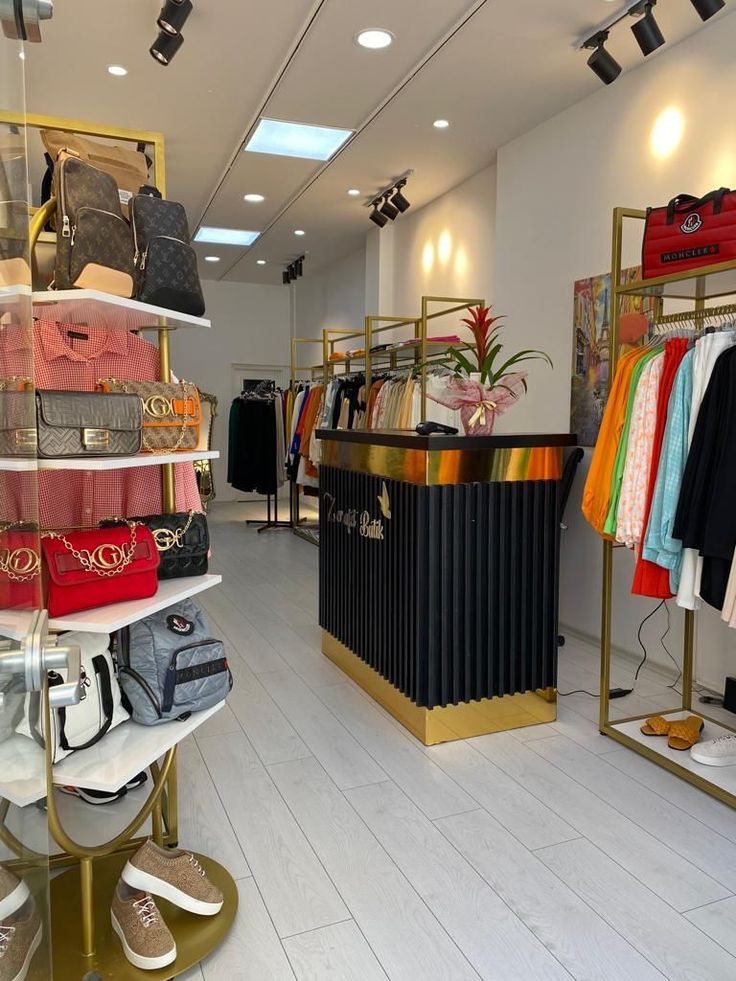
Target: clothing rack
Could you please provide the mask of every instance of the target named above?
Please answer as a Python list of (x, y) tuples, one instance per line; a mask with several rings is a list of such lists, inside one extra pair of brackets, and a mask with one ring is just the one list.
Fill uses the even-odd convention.
[[(295, 338), (291, 339), (291, 376), (290, 387), (294, 398), (300, 385), (308, 385), (315, 381), (315, 373), (319, 376), (324, 370), (324, 364), (300, 365), (299, 358), (300, 345), (316, 345), (318, 350), (323, 348), (324, 338)], [(319, 546), (318, 531), (318, 525), (307, 525), (307, 519), (302, 518), (300, 512), (301, 503), (298, 485), (289, 473), (290, 491), (290, 518), (292, 530), (295, 535), (315, 545)], [(291, 430), (293, 406), (293, 401), (286, 422), (286, 437), (288, 442)], [(297, 376), (308, 373), (310, 379), (302, 379)], [(288, 456), (290, 448), (287, 444), (286, 451)]]
[[(257, 532), (259, 534), (267, 530), (286, 528), (292, 528), (291, 513), (288, 521), (279, 520), (278, 487), (278, 473), (275, 472), (275, 493), (266, 495), (267, 511), (267, 516), (265, 524), (261, 519), (246, 519), (245, 525), (258, 525)], [(244, 379), (241, 391), (240, 398), (258, 398), (265, 399), (270, 397), (275, 400), (277, 391), (275, 381), (271, 379)]]

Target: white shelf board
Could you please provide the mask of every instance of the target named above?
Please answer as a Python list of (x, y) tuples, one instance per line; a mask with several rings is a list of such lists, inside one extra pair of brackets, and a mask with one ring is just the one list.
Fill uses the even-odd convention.
[[(99, 791), (114, 792), (189, 735), (223, 707), (223, 702), (210, 709), (193, 714), (183, 722), (170, 722), (157, 726), (142, 726), (131, 720), (111, 731), (96, 745), (87, 750), (72, 754), (54, 767), (54, 785), (79, 786)], [(32, 739), (16, 735), (0, 746), (0, 796), (19, 806), (26, 806), (46, 796), (44, 752)]]
[[(59, 618), (50, 618), (48, 627), (53, 631), (77, 631), (110, 633), (180, 601), (220, 584), (222, 580), (221, 575), (208, 575), (161, 581), (156, 595), (147, 599), (133, 600), (96, 608)], [(22, 639), (27, 634), (28, 611), (0, 610), (0, 638)]]
[(117, 457), (92, 457), (49, 459), (37, 458), (0, 458), (0, 471), (58, 471), (62, 470), (107, 471), (149, 466), (157, 466), (169, 463), (179, 463), (219, 459), (220, 452), (199, 450), (166, 454), (142, 453), (133, 456)]
[(196, 327), (211, 328), (211, 320), (164, 309), (132, 299), (128, 299), (97, 291), (84, 289), (80, 290), (46, 291), (34, 292), (32, 298), (36, 313), (60, 322), (112, 329), (136, 330), (166, 328), (171, 329)]
[[(641, 733), (640, 728), (645, 720), (639, 719), (626, 722), (611, 724), (613, 728), (639, 743), (646, 745), (649, 749), (685, 769), (718, 786), (736, 796), (736, 765), (720, 767), (701, 764), (692, 759), (689, 751), (672, 750), (668, 746), (666, 737), (649, 737)], [(734, 730), (705, 719), (705, 724), (700, 740), (702, 742), (726, 735), (732, 735)], [(673, 720), (699, 714), (696, 708), (693, 712), (676, 711), (662, 714), (665, 719)]]

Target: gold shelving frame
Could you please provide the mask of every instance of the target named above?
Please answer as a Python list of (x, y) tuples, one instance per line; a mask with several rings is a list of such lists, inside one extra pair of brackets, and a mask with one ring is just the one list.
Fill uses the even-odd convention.
[[(301, 338), (293, 337), (291, 341), (291, 364), (290, 385), (293, 397), (295, 393), (295, 386), (299, 375), (303, 373), (309, 373), (311, 381), (315, 379), (315, 372), (321, 375), (323, 371), (323, 364), (311, 365), (299, 365), (299, 345), (308, 344), (317, 345), (320, 349), (323, 344), (323, 338)], [(312, 544), (318, 544), (305, 527), (300, 516), (300, 499), (298, 486), (293, 480), (290, 484), (291, 516), (293, 534)], [(293, 401), (287, 421), (287, 441), (291, 430), (293, 406)]]
[[(609, 343), (609, 387), (612, 382), (618, 359), (618, 342), (621, 298), (625, 296), (655, 297), (654, 322), (663, 324), (694, 320), (697, 327), (701, 327), (707, 317), (736, 313), (736, 303), (712, 308), (706, 306), (707, 301), (736, 294), (736, 262), (708, 266), (688, 272), (621, 284), (624, 223), (629, 220), (641, 222), (646, 219), (646, 211), (618, 207), (613, 210), (611, 291), (612, 295)], [(618, 729), (621, 724), (644, 720), (647, 715), (611, 720), (609, 694), (611, 682), (613, 604), (613, 559), (615, 543), (605, 539), (602, 548), (603, 575), (602, 580), (600, 698), (599, 728), (601, 732), (730, 806), (736, 808), (736, 796), (700, 774), (690, 770), (658, 751), (656, 739), (645, 745)], [(682, 655), (682, 694), (680, 706), (656, 714), (663, 714), (692, 710), (692, 689), (694, 673), (695, 633), (695, 611), (685, 610)], [(663, 313), (664, 299), (693, 300), (691, 311), (670, 314)], [(728, 729), (724, 721), (698, 712), (706, 720)]]

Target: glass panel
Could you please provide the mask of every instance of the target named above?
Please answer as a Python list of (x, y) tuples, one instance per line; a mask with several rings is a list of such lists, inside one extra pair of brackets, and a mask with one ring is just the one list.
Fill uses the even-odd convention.
[(24, 717), (28, 683), (24, 642), (40, 603), (40, 555), (33, 358), (28, 193), (24, 92), (23, 44), (0, 35), (0, 979), (52, 979), (49, 915), (49, 843), (47, 817), (42, 805), (46, 793), (44, 753), (33, 740), (16, 732)]

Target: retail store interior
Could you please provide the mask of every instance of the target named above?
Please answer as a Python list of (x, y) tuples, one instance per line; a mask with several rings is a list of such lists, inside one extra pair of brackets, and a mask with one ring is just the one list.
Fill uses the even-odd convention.
[(0, 0), (0, 890), (0, 981), (428, 981), (655, 981), (733, 981), (736, 974), (736, 401), (736, 130), (729, 108), (736, 86), (736, 4), (730, 0), (126, 0)]

